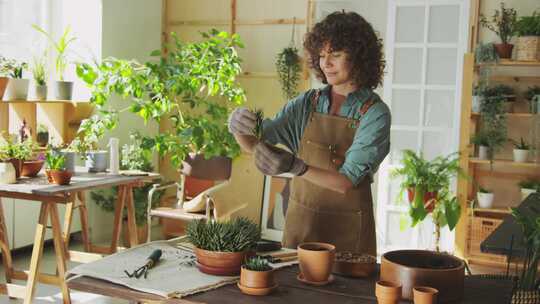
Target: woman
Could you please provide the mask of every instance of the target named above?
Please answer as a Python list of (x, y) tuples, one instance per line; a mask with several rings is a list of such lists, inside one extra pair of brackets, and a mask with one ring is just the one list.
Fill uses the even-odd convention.
[[(326, 86), (319, 90), (309, 90), (291, 101), (272, 119), (263, 121), (263, 141), (258, 141), (253, 135), (255, 124), (255, 114), (244, 108), (235, 109), (229, 120), (229, 129), (243, 149), (254, 153), (256, 167), (265, 175), (276, 175), (289, 172), (294, 175), (286, 218), (283, 240), (284, 247), (295, 248), (301, 242), (326, 242), (334, 244), (338, 251), (348, 251), (376, 255), (376, 241), (372, 199), (370, 187), (373, 175), (389, 151), (391, 114), (387, 106), (372, 90), (381, 84), (384, 67), (381, 41), (377, 37), (371, 25), (361, 16), (353, 12), (334, 12), (317, 24), (305, 37), (304, 47), (309, 55), (310, 64), (318, 77)], [(275, 147), (277, 143), (287, 147), (291, 152)]]

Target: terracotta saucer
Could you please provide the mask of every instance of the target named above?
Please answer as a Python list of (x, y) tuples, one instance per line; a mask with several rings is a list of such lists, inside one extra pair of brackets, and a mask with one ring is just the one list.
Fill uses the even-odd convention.
[(248, 295), (261, 296), (267, 295), (277, 288), (278, 284), (277, 283), (273, 286), (268, 288), (252, 288), (241, 285), (239, 281), (237, 284), (238, 287), (242, 292), (243, 293)]
[(197, 268), (202, 272), (208, 274), (222, 276), (236, 276), (240, 273), (240, 269), (237, 267), (214, 267), (205, 265), (200, 263), (196, 261), (195, 263)]
[(331, 273), (330, 275), (328, 279), (329, 280), (324, 281), (316, 282), (309, 281), (305, 279), (302, 273), (300, 273), (297, 275), (297, 279), (303, 283), (316, 286), (323, 286), (328, 284), (334, 281), (334, 277)]

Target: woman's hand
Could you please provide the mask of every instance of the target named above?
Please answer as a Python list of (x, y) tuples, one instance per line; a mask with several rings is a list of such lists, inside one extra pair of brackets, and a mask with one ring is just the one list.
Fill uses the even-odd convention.
[(298, 176), (306, 172), (307, 168), (306, 164), (301, 159), (297, 158), (291, 153), (287, 151), (260, 141), (255, 147), (255, 163), (258, 169), (265, 175), (278, 175), (284, 173), (291, 173)]

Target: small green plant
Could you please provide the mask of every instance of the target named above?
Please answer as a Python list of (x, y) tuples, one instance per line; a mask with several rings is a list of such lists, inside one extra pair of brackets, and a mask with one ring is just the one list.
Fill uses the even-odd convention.
[(264, 119), (264, 111), (263, 113), (262, 109), (256, 109), (252, 111), (255, 113), (256, 119), (256, 124), (255, 128), (254, 133), (257, 139), (261, 140), (263, 137), (263, 128), (262, 124)]
[(515, 28), (517, 35), (522, 36), (540, 36), (540, 14), (536, 11), (530, 16), (521, 16), (516, 23)]
[(38, 124), (37, 129), (37, 134), (49, 133), (48, 132), (48, 127), (43, 124)]
[(492, 191), (488, 189), (481, 186), (479, 186), (478, 191), (480, 193), (492, 193)]
[(45, 161), (47, 168), (51, 170), (64, 170), (65, 168), (65, 159), (64, 155), (58, 152), (51, 149), (49, 149), (46, 154)]
[(46, 57), (44, 56), (40, 58), (38, 58), (34, 57), (33, 61), (33, 65), (32, 72), (34, 80), (35, 80), (36, 84), (41, 86), (46, 84)]
[(64, 80), (64, 76), (65, 70), (68, 64), (67, 59), (67, 52), (69, 45), (77, 39), (74, 37), (70, 37), (70, 26), (66, 27), (62, 35), (57, 42), (54, 39), (51, 34), (50, 34), (36, 24), (33, 24), (32, 27), (39, 32), (46, 36), (52, 46), (53, 46), (57, 53), (57, 56), (55, 62), (56, 71), (57, 75), (62, 82)]
[(536, 95), (540, 95), (540, 86), (536, 85), (535, 86), (529, 87), (528, 88), (525, 92), (524, 95), (525, 99), (531, 101), (534, 97)]
[(511, 140), (511, 141), (513, 144), (515, 149), (524, 150), (529, 150), (531, 148), (530, 144), (529, 144), (521, 137), (519, 142), (517, 141)]
[(0, 137), (0, 146), (3, 150), (8, 159), (14, 159), (27, 160), (32, 159), (33, 152), (36, 148), (36, 144), (29, 139), (25, 141), (21, 142), (17, 142), (15, 135), (9, 135), (3, 134)]
[(226, 252), (240, 252), (253, 249), (260, 238), (260, 231), (258, 225), (246, 218), (237, 218), (232, 220), (220, 222), (214, 221), (197, 220), (189, 223), (186, 230), (187, 236), (191, 243), (198, 248), (211, 251)]
[(82, 121), (77, 132), (77, 136), (69, 145), (68, 149), (79, 153), (82, 158), (87, 158), (86, 152), (98, 149), (97, 148), (99, 140), (104, 136), (106, 131), (116, 128), (118, 121), (118, 113), (114, 111), (110, 111), (105, 114), (100, 113), (92, 116), (89, 118)]
[(273, 269), (268, 263), (267, 259), (264, 258), (259, 256), (255, 256), (248, 259), (247, 260), (244, 265), (243, 265), (245, 269), (253, 271), (269, 271)]
[(482, 26), (487, 28), (499, 36), (503, 44), (507, 44), (515, 33), (515, 28), (517, 20), (517, 13), (515, 9), (511, 8), (506, 8), (504, 2), (500, 2), (500, 10), (495, 10), (494, 16), (493, 14), (490, 21), (482, 14), (480, 16), (480, 23)]
[(19, 62), (16, 60), (12, 59), (8, 59), (0, 55), (0, 76), (6, 76), (17, 79), (21, 79), (22, 77), (23, 71), (28, 67), (27, 63), (23, 62)]
[(493, 63), (498, 61), (499, 57), (494, 47), (493, 43), (480, 43), (476, 46), (475, 51), (475, 59), (476, 63), (480, 64), (481, 63)]
[(513, 88), (507, 85), (501, 84), (491, 87), (491, 92), (490, 92), (492, 96), (504, 96), (506, 97), (511, 96), (515, 94), (515, 92)]
[(523, 234), (523, 242), (525, 253), (522, 260), (523, 262), (520, 276), (519, 276), (517, 285), (519, 290), (535, 290), (537, 287), (537, 274), (540, 258), (540, 217), (534, 215), (534, 210), (529, 210), (530, 214), (517, 208), (511, 208), (511, 212), (517, 223), (521, 226)]
[(521, 181), (517, 184), (521, 187), (519, 188), (530, 189), (535, 189), (538, 191), (540, 191), (540, 180), (532, 179), (528, 179), (526, 180)]
[(474, 145), (481, 146), (489, 146), (490, 142), (488, 134), (487, 134), (483, 132), (478, 132), (472, 137), (471, 141)]
[(277, 56), (276, 63), (275, 63), (279, 81), (282, 89), (283, 96), (289, 100), (295, 97), (298, 93), (298, 86), (300, 81), (301, 61), (298, 52), (297, 48), (290, 46), (283, 49)]
[(504, 105), (507, 99), (505, 96), (498, 95), (497, 91), (490, 87), (483, 90), (481, 97), (480, 111), (482, 124), (480, 130), (488, 141), (488, 156), (491, 161), (493, 159), (495, 152), (505, 144), (507, 140), (507, 132), (506, 111)]

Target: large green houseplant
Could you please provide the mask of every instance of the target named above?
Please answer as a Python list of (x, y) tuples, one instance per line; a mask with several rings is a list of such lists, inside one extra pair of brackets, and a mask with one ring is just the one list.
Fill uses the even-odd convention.
[(500, 10), (497, 10), (496, 9), (490, 20), (482, 14), (480, 16), (480, 24), (495, 33), (500, 38), (501, 42), (500, 44), (494, 44), (496, 50), (500, 58), (510, 58), (512, 54), (513, 44), (509, 44), (510, 40), (515, 33), (515, 27), (517, 20), (517, 13), (515, 9), (505, 7), (504, 2), (500, 2)]
[(114, 112), (107, 108), (107, 102), (114, 93), (130, 101), (129, 106), (117, 111), (130, 111), (143, 118), (145, 123), (151, 120), (158, 122), (167, 118), (172, 125), (171, 129), (152, 136), (145, 136), (141, 148), (156, 151), (162, 156), (169, 155), (173, 163), (178, 166), (192, 153), (203, 153), (206, 158), (218, 156), (236, 157), (241, 151), (226, 126), (226, 120), (230, 111), (245, 101), (245, 93), (237, 83), (235, 78), (241, 72), (240, 61), (236, 49), (243, 46), (238, 35), (212, 30), (206, 33), (202, 33), (203, 41), (194, 43), (183, 43), (173, 34), (174, 44), (152, 52), (156, 59), (145, 63), (114, 58), (109, 58), (93, 65), (85, 63), (77, 65), (77, 73), (92, 89), (91, 102), (100, 108), (103, 120)]

